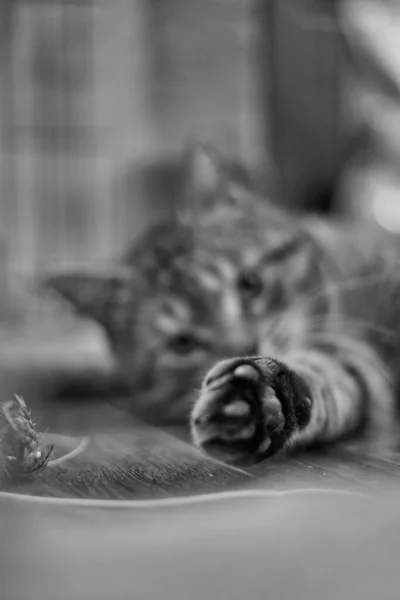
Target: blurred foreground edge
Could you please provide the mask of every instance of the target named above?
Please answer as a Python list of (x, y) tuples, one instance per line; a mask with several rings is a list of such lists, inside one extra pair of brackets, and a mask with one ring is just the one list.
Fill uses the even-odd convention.
[(174, 600), (214, 598), (224, 599), (261, 598), (333, 599), (338, 597), (355, 599), (397, 598), (400, 581), (398, 558), (400, 548), (399, 493), (388, 493), (379, 497), (310, 492), (260, 498), (228, 500), (159, 508), (142, 508), (122, 510), (2, 502), (0, 569), (1, 597), (5, 600), (51, 600), (144, 598)]

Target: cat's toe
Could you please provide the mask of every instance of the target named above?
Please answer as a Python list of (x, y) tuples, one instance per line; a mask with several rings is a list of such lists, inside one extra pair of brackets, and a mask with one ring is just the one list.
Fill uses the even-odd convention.
[(251, 364), (245, 363), (247, 364), (242, 364), (236, 367), (233, 372), (234, 376), (239, 378), (255, 382), (259, 381), (260, 375), (258, 370)]
[(230, 463), (239, 464), (250, 464), (258, 461), (267, 455), (273, 439), (283, 429), (285, 421), (280, 403), (273, 389), (267, 385), (262, 371), (252, 359), (232, 359), (217, 364), (205, 378), (201, 392), (192, 414), (191, 425), (193, 439), (196, 445), (215, 457)]

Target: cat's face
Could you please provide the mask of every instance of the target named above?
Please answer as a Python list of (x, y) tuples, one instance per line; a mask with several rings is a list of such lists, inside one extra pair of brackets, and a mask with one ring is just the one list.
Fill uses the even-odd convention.
[[(182, 421), (187, 417), (203, 376), (215, 362), (226, 357), (256, 354), (270, 325), (294, 299), (309, 288), (315, 276), (310, 266), (310, 248), (300, 230), (281, 214), (236, 184), (225, 178), (209, 156), (202, 158), (209, 161), (207, 179), (191, 187), (190, 201), (179, 217), (153, 227), (136, 242), (121, 265), (106, 276), (89, 274), (59, 277), (53, 282), (56, 289), (73, 302), (80, 312), (98, 320), (106, 330), (124, 378), (131, 387), (133, 408), (150, 419), (172, 422)], [(290, 327), (286, 332), (290, 339)]]

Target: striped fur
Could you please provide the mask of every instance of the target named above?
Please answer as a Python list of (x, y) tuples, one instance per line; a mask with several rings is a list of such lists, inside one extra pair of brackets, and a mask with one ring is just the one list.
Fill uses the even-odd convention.
[(224, 168), (209, 151), (202, 150), (202, 171), (208, 178), (207, 182), (195, 177), (179, 217), (151, 228), (123, 259), (124, 276), (118, 276), (115, 269), (104, 280), (103, 291), (99, 291), (98, 275), (90, 298), (91, 278), (86, 274), (84, 287), (79, 277), (59, 277), (54, 286), (85, 315), (98, 319), (106, 329), (123, 377), (132, 388), (132, 408), (153, 420), (180, 421), (190, 419), (194, 442), (229, 462), (256, 461), (295, 444), (329, 442), (362, 430), (382, 435), (395, 424), (400, 358), (400, 242), (375, 231), (287, 215), (225, 175)]

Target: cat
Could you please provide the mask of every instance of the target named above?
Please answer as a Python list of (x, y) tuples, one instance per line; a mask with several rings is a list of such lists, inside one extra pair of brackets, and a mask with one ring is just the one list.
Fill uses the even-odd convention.
[(156, 422), (189, 422), (194, 445), (225, 462), (239, 465), (255, 463), (294, 447), (329, 443), (357, 434), (380, 436), (393, 427), (397, 414), (396, 396), (399, 384), (400, 334), (400, 244), (397, 238), (361, 224), (344, 223), (287, 212), (255, 191), (241, 178), (235, 177), (214, 148), (199, 143), (186, 162), (184, 192), (178, 214), (149, 228), (132, 246), (122, 259), (103, 271), (71, 271), (49, 275), (45, 284), (72, 303), (78, 313), (99, 323), (106, 333), (121, 375), (129, 387), (134, 410)]

